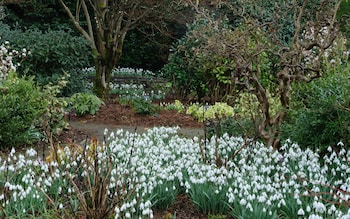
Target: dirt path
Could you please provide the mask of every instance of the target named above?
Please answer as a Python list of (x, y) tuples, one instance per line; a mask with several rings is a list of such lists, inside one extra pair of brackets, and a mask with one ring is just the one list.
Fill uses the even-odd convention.
[[(89, 139), (93, 137), (97, 138), (101, 141), (103, 141), (105, 128), (106, 130), (106, 127), (109, 133), (113, 131), (115, 131), (119, 129), (123, 129), (124, 131), (135, 132), (140, 134), (146, 132), (146, 130), (150, 127), (134, 126), (119, 125), (105, 124), (96, 123), (77, 121), (72, 121), (71, 120), (70, 125), (73, 129), (79, 130), (85, 134), (85, 139), (86, 137)], [(203, 128), (192, 128), (185, 127), (187, 128), (180, 128), (178, 132), (180, 136), (182, 136), (192, 138), (195, 136), (204, 136), (204, 132)], [(84, 139), (76, 139), (79, 140), (79, 141)]]

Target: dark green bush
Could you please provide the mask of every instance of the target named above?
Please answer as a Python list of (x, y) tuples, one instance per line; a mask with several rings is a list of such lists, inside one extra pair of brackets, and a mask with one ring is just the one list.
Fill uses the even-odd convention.
[[(64, 10), (60, 5), (58, 1), (54, 0), (46, 0), (43, 2), (40, 0), (31, 0), (29, 1), (19, 1), (14, 4), (7, 4), (4, 6), (6, 17), (5, 15), (3, 20), (5, 24), (9, 24), (11, 27), (23, 29), (37, 28), (41, 30), (56, 29), (70, 29), (74, 28), (72, 23), (68, 18), (67, 20), (67, 15)], [(74, 5), (74, 1), (64, 1), (69, 5)]]
[[(123, 47), (123, 54), (121, 57), (119, 65), (122, 67), (128, 67), (146, 69), (144, 70), (158, 71), (164, 64), (166, 60), (167, 56), (169, 52), (169, 49), (161, 48), (160, 45), (163, 45), (150, 40), (149, 38), (145, 37), (145, 33), (141, 33), (139, 30), (134, 30), (127, 34)], [(167, 38), (163, 36), (158, 36), (157, 38), (158, 42), (161, 38), (163, 40)], [(166, 47), (166, 44), (170, 44), (170, 42), (164, 42)]]
[(45, 111), (47, 107), (47, 102), (43, 101), (44, 95), (35, 83), (32, 78), (14, 78), (7, 80), (1, 85), (0, 94), (0, 147), (10, 147), (30, 143), (39, 140), (40, 134), (35, 128), (40, 117)]
[(191, 31), (201, 26), (203, 24), (194, 24), (190, 26), (186, 36), (179, 40), (173, 49), (174, 53), (170, 57), (168, 64), (163, 67), (162, 72), (164, 76), (170, 79), (173, 83), (174, 88), (176, 88), (177, 94), (183, 97), (186, 97), (192, 93), (193, 93), (200, 98), (204, 97), (208, 90), (206, 86), (208, 81), (208, 77), (202, 72), (199, 72), (196, 68), (200, 66), (205, 63), (193, 63), (196, 56), (195, 51), (192, 49), (198, 46), (202, 43), (200, 39), (195, 39), (191, 37)]
[(134, 112), (138, 114), (147, 115), (152, 115), (156, 113), (157, 111), (157, 106), (152, 104), (149, 100), (147, 100), (144, 98), (135, 98), (131, 100), (131, 106)]
[(219, 121), (212, 122), (208, 124), (206, 129), (207, 133), (207, 137), (210, 138), (217, 135), (219, 137), (226, 133), (230, 136), (247, 136), (251, 138), (258, 136), (255, 132), (255, 128), (256, 124), (250, 119), (227, 118)]
[(303, 147), (307, 147), (322, 152), (330, 145), (336, 145), (340, 140), (346, 145), (350, 145), (350, 111), (349, 107), (350, 95), (350, 88), (347, 67), (334, 72), (325, 77), (314, 81), (308, 84), (300, 84), (295, 87), (293, 95), (294, 101), (293, 110), (290, 110), (288, 120), (282, 125), (282, 135), (283, 139), (289, 138)]
[[(6, 24), (0, 24), (0, 31), (1, 41), (7, 40), (11, 39), (11, 44), (14, 49), (21, 50), (25, 48), (31, 52), (25, 61), (18, 70), (21, 74), (34, 75), (37, 82), (43, 85), (49, 82), (56, 82), (58, 78), (62, 76), (64, 71), (65, 71), (71, 74), (80, 75), (79, 69), (88, 66), (92, 66), (92, 58), (89, 46), (85, 38), (74, 36), (72, 33), (61, 30), (48, 30), (46, 33), (36, 29), (29, 29), (25, 31), (10, 29)], [(75, 89), (63, 94), (67, 95), (81, 91), (80, 85), (83, 78), (76, 79), (76, 77), (70, 77), (71, 83), (71, 87)], [(79, 82), (76, 86), (73, 84)]]
[(73, 94), (70, 98), (68, 98), (69, 107), (76, 112), (78, 116), (89, 114), (93, 115), (94, 114), (98, 111), (100, 107), (100, 106), (105, 103), (101, 100), (95, 95), (88, 93), (75, 93), (77, 94)]

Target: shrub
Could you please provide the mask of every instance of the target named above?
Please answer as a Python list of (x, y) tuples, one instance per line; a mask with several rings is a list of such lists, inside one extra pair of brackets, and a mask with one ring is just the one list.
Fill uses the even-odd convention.
[(80, 116), (86, 114), (94, 114), (98, 111), (100, 107), (100, 106), (105, 103), (101, 100), (95, 95), (87, 93), (77, 93), (68, 98), (68, 100), (69, 104), (71, 109), (72, 109)]
[(284, 139), (289, 138), (298, 143), (302, 147), (308, 147), (314, 150), (324, 151), (328, 145), (335, 145), (340, 139), (348, 146), (350, 142), (350, 130), (349, 126), (350, 120), (349, 98), (350, 90), (348, 75), (346, 68), (342, 71), (333, 73), (326, 77), (317, 80), (309, 84), (299, 84), (294, 93), (296, 109), (290, 111), (289, 119), (287, 121), (282, 127), (282, 135)]
[(34, 129), (40, 116), (43, 114), (48, 106), (46, 101), (42, 101), (44, 96), (39, 87), (34, 82), (32, 77), (27, 77), (17, 78), (13, 75), (2, 84), (2, 88), (0, 92), (0, 147), (14, 146), (29, 143), (39, 140), (40, 135), (38, 131)]
[(251, 138), (259, 137), (258, 136), (258, 135), (255, 130), (257, 130), (254, 128), (258, 125), (253, 120), (246, 118), (247, 119), (241, 118), (235, 118), (231, 117), (233, 118), (228, 118), (218, 121), (211, 122), (206, 128), (206, 132), (207, 138), (211, 138), (212, 136), (216, 136), (220, 137), (224, 135), (224, 134), (228, 134), (230, 136), (247, 136)]
[(175, 100), (174, 103), (166, 104), (164, 108), (167, 110), (175, 110), (179, 113), (182, 113), (185, 109), (185, 107), (179, 100)]
[(131, 100), (131, 106), (134, 112), (138, 114), (146, 115), (150, 115), (155, 114), (157, 110), (157, 106), (152, 104), (150, 101), (144, 98), (135, 98)]
[[(192, 39), (187, 35), (192, 33), (188, 30), (188, 34), (180, 39), (174, 47), (173, 49), (175, 52), (171, 55), (168, 63), (161, 70), (165, 77), (169, 78), (173, 83), (176, 92), (182, 97), (186, 97), (193, 93), (194, 93), (200, 98), (204, 97), (208, 91), (206, 87), (207, 77), (196, 70), (196, 65), (190, 62), (195, 56), (195, 51), (192, 49), (200, 45), (200, 41)], [(189, 27), (189, 29), (194, 29), (197, 27), (194, 25)]]
[[(61, 30), (48, 30), (47, 32), (43, 32), (36, 29), (29, 29), (25, 31), (10, 29), (7, 25), (1, 24), (0, 31), (0, 35), (5, 39), (11, 39), (11, 43), (15, 49), (24, 48), (31, 51), (31, 55), (27, 57), (26, 61), (21, 66), (18, 70), (21, 74), (34, 75), (36, 81), (43, 85), (49, 82), (54, 82), (63, 75), (64, 71), (72, 73), (86, 66), (90, 66), (92, 58), (90, 54), (90, 49), (86, 40), (82, 37), (73, 36), (72, 33)], [(70, 78), (72, 84), (83, 81), (74, 80), (75, 76)]]
[(233, 116), (234, 112), (232, 107), (225, 103), (218, 102), (214, 104), (216, 105), (208, 106), (204, 106), (192, 105), (187, 109), (186, 113), (190, 115), (196, 119), (201, 122), (208, 120), (218, 120), (226, 118), (231, 117)]

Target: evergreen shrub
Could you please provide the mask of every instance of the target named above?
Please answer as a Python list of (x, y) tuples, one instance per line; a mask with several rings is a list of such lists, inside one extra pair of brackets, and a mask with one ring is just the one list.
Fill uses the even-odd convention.
[(75, 36), (70, 32), (62, 30), (49, 30), (45, 32), (35, 29), (29, 29), (24, 31), (16, 29), (10, 29), (10, 27), (5, 24), (0, 24), (0, 36), (4, 39), (11, 39), (11, 44), (14, 49), (20, 50), (25, 49), (31, 51), (31, 55), (27, 57), (27, 58), (17, 70), (21, 74), (31, 75), (35, 76), (35, 80), (42, 85), (48, 84), (50, 82), (55, 82), (66, 72), (67, 72), (78, 77), (70, 77), (67, 87), (63, 95), (68, 96), (76, 92), (81, 92), (84, 88), (82, 71), (80, 69), (92, 65), (92, 57), (88, 43), (85, 38), (79, 36)]
[(32, 77), (26, 77), (18, 78), (10, 76), (8, 80), (4, 81), (1, 86), (0, 93), (0, 146), (1, 148), (26, 144), (39, 140), (41, 134), (35, 129), (36, 123), (47, 108), (47, 102), (43, 101), (44, 94), (35, 83)]

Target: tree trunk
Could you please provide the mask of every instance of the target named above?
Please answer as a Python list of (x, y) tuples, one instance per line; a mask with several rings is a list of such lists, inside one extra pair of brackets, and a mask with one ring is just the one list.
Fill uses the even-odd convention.
[(109, 98), (110, 77), (111, 79), (112, 70), (114, 69), (118, 62), (120, 57), (120, 54), (114, 54), (114, 56), (107, 55), (103, 56), (99, 55), (95, 58), (95, 65), (96, 73), (94, 83), (94, 87), (93, 89), (95, 94), (99, 97), (105, 100)]
[[(109, 99), (109, 88), (111, 75), (113, 70), (118, 63), (122, 54), (122, 49), (126, 33), (126, 31), (122, 36), (118, 42), (117, 47), (112, 43), (105, 40), (99, 36), (97, 38), (97, 50), (92, 53), (97, 55), (95, 55), (95, 66), (96, 72), (94, 84), (94, 91), (97, 96), (105, 100)], [(107, 36), (106, 38), (111, 35), (106, 34)]]
[(105, 100), (109, 99), (108, 98), (109, 90), (110, 79), (112, 72), (112, 70), (114, 69), (107, 65), (103, 65), (102, 63), (95, 65), (96, 71), (96, 73), (94, 83), (94, 91), (97, 96)]

